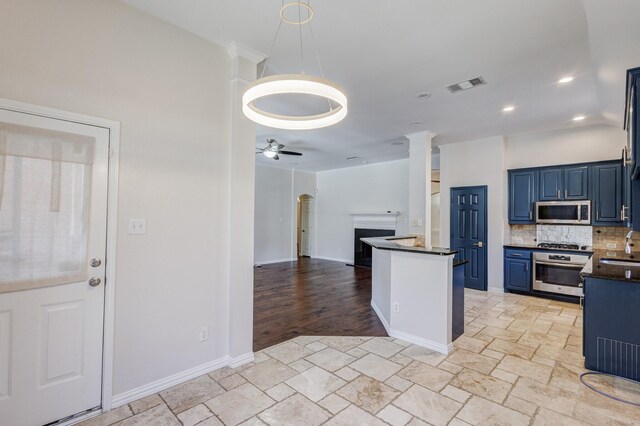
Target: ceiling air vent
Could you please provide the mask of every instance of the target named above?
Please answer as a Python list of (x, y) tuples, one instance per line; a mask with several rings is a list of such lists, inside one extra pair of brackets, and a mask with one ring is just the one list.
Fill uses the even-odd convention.
[(464, 81), (448, 86), (447, 85), (447, 89), (452, 93), (456, 93), (486, 84), (486, 82), (483, 77), (477, 77), (472, 79)]

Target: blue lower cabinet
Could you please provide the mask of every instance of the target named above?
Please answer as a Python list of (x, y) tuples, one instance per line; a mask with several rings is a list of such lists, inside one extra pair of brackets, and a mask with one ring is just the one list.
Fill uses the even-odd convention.
[(507, 249), (505, 250), (504, 269), (504, 288), (507, 290), (514, 290), (524, 292), (530, 292), (531, 290), (532, 273), (531, 268), (531, 252), (523, 250), (513, 250)]
[(583, 348), (585, 359), (585, 368), (592, 370), (622, 376), (636, 381), (640, 380), (640, 310), (640, 283), (607, 280), (587, 277), (584, 281)]

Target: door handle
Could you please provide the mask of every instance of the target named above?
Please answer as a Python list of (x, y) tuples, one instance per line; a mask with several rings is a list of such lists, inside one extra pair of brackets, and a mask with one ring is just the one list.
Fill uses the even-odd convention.
[(88, 284), (93, 287), (96, 287), (100, 285), (101, 283), (101, 279), (97, 277), (91, 277), (93, 278), (89, 279)]
[(564, 198), (567, 199), (568, 197), (568, 190), (565, 189), (564, 194)]
[(473, 244), (473, 245), (478, 247), (481, 248), (483, 247), (483, 242), (481, 241), (478, 242)]
[(557, 198), (560, 199), (560, 193), (561, 193), (560, 189), (557, 189)]
[(96, 268), (94, 267), (99, 267), (102, 263), (101, 259), (97, 258), (93, 258), (90, 262), (90, 266)]

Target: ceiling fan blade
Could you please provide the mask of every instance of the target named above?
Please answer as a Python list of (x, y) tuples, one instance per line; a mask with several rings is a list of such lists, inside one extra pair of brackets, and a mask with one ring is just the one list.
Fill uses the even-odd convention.
[(277, 146), (279, 147), (276, 149), (280, 150), (286, 146), (282, 144), (278, 144)]
[(290, 151), (278, 151), (279, 154), (289, 155), (298, 156), (302, 156), (303, 154), (298, 152)]

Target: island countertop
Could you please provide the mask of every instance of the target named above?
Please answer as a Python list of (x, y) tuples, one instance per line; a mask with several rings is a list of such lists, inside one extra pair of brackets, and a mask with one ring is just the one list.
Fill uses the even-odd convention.
[(377, 249), (383, 250), (400, 251), (425, 254), (445, 256), (454, 255), (458, 252), (449, 248), (433, 247), (418, 247), (410, 245), (400, 244), (399, 240), (404, 241), (417, 238), (414, 236), (393, 236), (391, 237), (381, 237), (361, 238), (361, 241)]
[(604, 258), (626, 260), (634, 260), (639, 261), (640, 257), (637, 253), (627, 254), (622, 251), (602, 250), (596, 250), (580, 273), (581, 277), (586, 278), (595, 278), (618, 281), (623, 281), (635, 283), (640, 283), (640, 267), (634, 266), (615, 265), (600, 263), (600, 259)]

